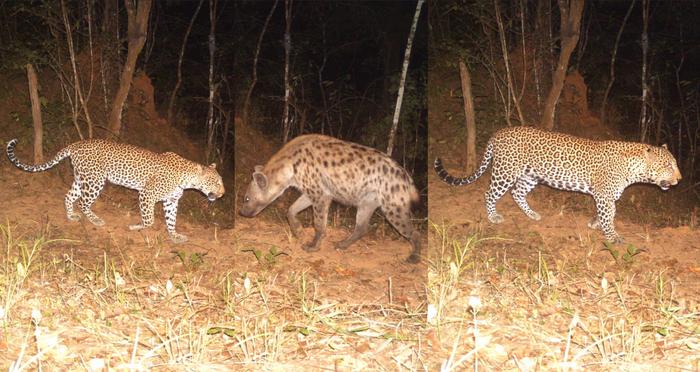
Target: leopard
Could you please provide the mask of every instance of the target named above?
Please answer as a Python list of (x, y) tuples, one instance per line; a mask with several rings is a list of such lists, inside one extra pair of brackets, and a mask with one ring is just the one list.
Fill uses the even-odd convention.
[(406, 262), (420, 263), (421, 233), (413, 226), (411, 211), (419, 202), (420, 195), (409, 173), (390, 156), (373, 148), (319, 134), (307, 134), (298, 136), (287, 143), (269, 159), (265, 165), (255, 165), (239, 214), (245, 217), (254, 217), (290, 188), (300, 190), (301, 196), (288, 208), (287, 217), (292, 234), (296, 237), (300, 236), (302, 226), (296, 215), (312, 206), (315, 234), (312, 240), (301, 247), (308, 252), (318, 251), (322, 240), (325, 236), (329, 207), (333, 201), (356, 208), (356, 222), (353, 232), (345, 239), (336, 243), (335, 248), (341, 250), (346, 249), (368, 232), (370, 219), (376, 209), (380, 208), (391, 225), (404, 237), (410, 241), (413, 249)]
[(598, 141), (526, 126), (514, 126), (499, 130), (489, 139), (480, 165), (473, 174), (463, 177), (455, 177), (449, 174), (438, 157), (434, 162), (434, 170), (442, 181), (453, 186), (467, 185), (476, 181), (492, 163), (490, 186), (484, 195), (488, 220), (495, 225), (505, 220), (496, 210), (496, 203), (509, 189), (516, 204), (530, 219), (540, 220), (541, 216), (530, 208), (526, 199), (527, 194), (540, 183), (556, 189), (579, 192), (593, 196), (598, 214), (588, 222), (588, 227), (602, 230), (606, 241), (619, 244), (625, 240), (616, 231), (614, 224), (617, 202), (626, 188), (635, 183), (657, 184), (664, 192), (683, 179), (676, 161), (666, 145), (654, 146), (644, 143), (610, 140)]
[(46, 171), (54, 167), (66, 158), (70, 158), (74, 177), (72, 185), (65, 197), (65, 209), (68, 220), (79, 221), (81, 217), (74, 209), (74, 202), (79, 201), (79, 209), (91, 224), (101, 226), (106, 223), (90, 209), (107, 182), (138, 191), (141, 223), (128, 226), (131, 231), (140, 230), (152, 226), (154, 222), (154, 209), (157, 202), (162, 201), (168, 235), (172, 243), (185, 243), (189, 237), (176, 232), (176, 223), (178, 204), (185, 189), (196, 189), (205, 194), (211, 203), (224, 195), (225, 189), (222, 178), (216, 169), (216, 164), (204, 165), (188, 160), (173, 152), (156, 153), (144, 148), (129, 144), (105, 139), (87, 139), (72, 143), (58, 151), (54, 157), (44, 163), (36, 165), (29, 165), (22, 162), (16, 157), (15, 150), (18, 140), (13, 139), (7, 143), (6, 154), (11, 163), (21, 170), (32, 173)]

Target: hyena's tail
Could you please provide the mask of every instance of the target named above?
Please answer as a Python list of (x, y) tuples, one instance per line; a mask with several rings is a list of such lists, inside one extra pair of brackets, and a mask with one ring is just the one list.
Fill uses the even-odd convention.
[(493, 145), (490, 140), (483, 155), (482, 161), (478, 169), (472, 175), (463, 177), (455, 177), (449, 174), (445, 169), (440, 159), (436, 158), (434, 162), (434, 169), (439, 177), (445, 182), (454, 186), (458, 186), (470, 184), (476, 181), (486, 170), (492, 161), (493, 157)]
[(42, 164), (38, 165), (30, 165), (20, 162), (17, 158), (15, 154), (15, 147), (17, 143), (17, 139), (12, 139), (7, 145), (6, 152), (8, 159), (17, 167), (25, 171), (34, 173), (35, 172), (39, 172), (47, 170), (53, 167), (66, 157), (70, 156), (70, 152), (69, 148), (65, 148), (58, 152), (55, 157), (48, 161)]

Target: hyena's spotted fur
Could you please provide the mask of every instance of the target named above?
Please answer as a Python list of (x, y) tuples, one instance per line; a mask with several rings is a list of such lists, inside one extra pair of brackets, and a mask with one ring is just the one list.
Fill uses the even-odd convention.
[(298, 237), (302, 226), (296, 216), (300, 211), (313, 206), (315, 235), (312, 241), (303, 246), (307, 252), (317, 251), (325, 234), (329, 206), (333, 200), (357, 208), (355, 229), (350, 236), (336, 244), (336, 248), (345, 249), (367, 232), (370, 218), (375, 210), (380, 206), (388, 221), (405, 237), (410, 240), (413, 250), (407, 261), (414, 263), (420, 261), (420, 235), (411, 222), (411, 204), (419, 202), (419, 195), (409, 174), (396, 162), (387, 155), (372, 148), (321, 135), (302, 135), (290, 141), (269, 160), (265, 166), (256, 166), (240, 212), (242, 216), (253, 217), (276, 199), (289, 187), (297, 188), (302, 194), (288, 209), (288, 219), (292, 233)]

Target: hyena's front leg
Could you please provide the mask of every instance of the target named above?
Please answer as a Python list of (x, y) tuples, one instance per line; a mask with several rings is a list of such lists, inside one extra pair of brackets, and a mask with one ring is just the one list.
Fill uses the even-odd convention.
[(313, 204), (314, 219), (315, 235), (312, 241), (304, 245), (303, 249), (308, 252), (314, 252), (320, 250), (320, 243), (325, 234), (328, 212), (332, 197), (325, 195), (321, 195)]
[(301, 232), (302, 226), (300, 222), (296, 216), (300, 212), (312, 205), (312, 200), (305, 194), (303, 194), (289, 207), (287, 216), (292, 234), (296, 237), (299, 237)]

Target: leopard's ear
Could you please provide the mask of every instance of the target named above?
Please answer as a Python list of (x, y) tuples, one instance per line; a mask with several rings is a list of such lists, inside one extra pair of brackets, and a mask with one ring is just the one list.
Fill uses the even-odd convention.
[(216, 163), (212, 163), (208, 166), (211, 168), (215, 170), (216, 168)]
[(665, 149), (668, 149), (668, 147), (666, 143), (663, 143), (661, 147)]

